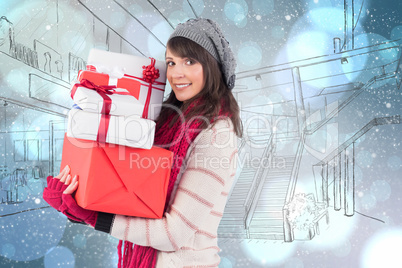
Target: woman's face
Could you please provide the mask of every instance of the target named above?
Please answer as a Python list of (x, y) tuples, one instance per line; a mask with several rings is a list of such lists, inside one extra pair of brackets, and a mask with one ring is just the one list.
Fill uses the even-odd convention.
[(203, 90), (205, 84), (202, 65), (198, 62), (189, 58), (183, 57), (185, 58), (175, 56), (168, 47), (166, 52), (167, 74), (167, 78), (175, 95), (178, 100), (184, 102), (190, 99)]

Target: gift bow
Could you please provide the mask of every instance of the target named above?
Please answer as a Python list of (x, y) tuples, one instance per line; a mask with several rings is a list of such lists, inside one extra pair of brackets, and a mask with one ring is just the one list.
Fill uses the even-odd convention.
[(109, 123), (110, 119), (110, 115), (112, 100), (108, 95), (116, 94), (123, 95), (130, 95), (129, 92), (119, 92), (115, 90), (117, 86), (111, 85), (97, 85), (87, 79), (83, 79), (80, 83), (76, 83), (72, 88), (71, 93), (71, 98), (73, 99), (78, 87), (84, 87), (88, 89), (94, 90), (103, 98), (103, 103), (101, 113), (101, 120), (99, 125), (97, 137), (97, 141), (102, 142), (106, 142), (106, 138), (108, 131)]
[[(160, 90), (162, 90), (156, 87), (153, 87), (154, 83), (156, 85), (166, 85), (166, 83), (156, 81), (160, 76), (159, 69), (155, 68), (155, 66), (156, 60), (150, 56), (151, 62), (152, 63), (146, 66), (142, 66), (143, 70), (143, 77), (138, 77), (126, 74), (123, 75), (123, 77), (135, 78), (136, 79), (148, 83), (148, 92), (143, 111), (142, 118), (147, 119), (148, 119), (148, 113), (152, 92), (152, 88), (154, 88)], [(109, 72), (110, 70), (101, 66), (96, 66), (92, 64), (93, 65), (87, 65), (87, 70), (97, 72)], [(121, 74), (119, 70), (118, 69), (118, 78)], [(109, 73), (108, 73), (108, 75), (113, 75)], [(113, 70), (117, 70), (116, 68)]]
[(156, 61), (154, 58), (150, 57), (151, 61), (151, 64), (147, 66), (143, 66), (143, 76), (142, 78), (129, 75), (126, 74), (125, 76), (130, 77), (141, 80), (145, 82), (149, 83), (148, 88), (148, 92), (146, 101), (144, 105), (144, 108), (142, 118), (148, 118), (148, 113), (151, 96), (152, 92), (153, 84), (160, 85), (164, 85), (167, 83), (160, 82), (155, 80), (159, 78), (160, 74), (159, 73), (159, 69), (155, 68), (155, 65)]

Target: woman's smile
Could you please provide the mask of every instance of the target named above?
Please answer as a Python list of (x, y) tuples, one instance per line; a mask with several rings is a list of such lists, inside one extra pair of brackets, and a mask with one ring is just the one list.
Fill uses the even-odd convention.
[(183, 89), (191, 85), (191, 83), (186, 83), (188, 84), (176, 84), (175, 86), (179, 89)]

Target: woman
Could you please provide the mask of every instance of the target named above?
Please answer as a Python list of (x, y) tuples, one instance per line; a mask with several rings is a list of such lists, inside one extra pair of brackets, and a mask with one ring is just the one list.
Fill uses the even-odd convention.
[[(174, 158), (169, 182), (164, 215), (162, 219), (149, 219), (111, 214), (86, 210), (79, 207), (71, 195), (79, 187), (76, 175), (72, 180), (67, 166), (57, 177), (51, 179), (44, 193), (45, 200), (73, 220), (89, 224), (97, 230), (104, 231), (120, 239), (119, 248), (119, 267), (191, 267), (196, 266), (217, 267), (220, 261), (217, 239), (217, 231), (236, 171), (237, 136), (241, 136), (241, 122), (239, 116), (239, 109), (231, 91), (234, 86), (235, 59), (217, 24), (207, 19), (192, 19), (183, 24), (179, 24), (168, 40), (166, 53), (167, 77), (173, 91), (165, 102), (157, 122), (155, 138), (155, 145), (161, 146), (173, 152)], [(124, 252), (120, 250), (124, 243)], [(46, 198), (47, 193), (52, 194)]]

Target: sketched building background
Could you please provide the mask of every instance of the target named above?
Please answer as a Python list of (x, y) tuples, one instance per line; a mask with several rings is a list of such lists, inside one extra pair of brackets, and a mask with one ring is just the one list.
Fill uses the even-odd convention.
[(296, 1), (252, 0), (189, 0), (168, 2), (160, 0), (78, 0), (0, 1), (0, 226), (0, 267), (111, 267), (117, 264), (116, 240), (84, 226), (69, 223), (64, 216), (51, 209), (41, 198), (46, 176), (58, 173), (67, 113), (72, 104), (69, 94), (70, 83), (76, 79), (78, 71), (85, 68), (89, 50), (95, 47), (111, 51), (164, 59), (165, 43), (176, 25), (189, 18), (202, 17), (214, 19), (220, 24), (236, 55), (238, 62), (236, 86), (233, 91), (239, 103), (245, 131), (243, 139), (239, 141), (239, 156), (237, 179), (231, 192), (219, 230), (220, 267), (374, 267), (390, 265), (399, 260), (396, 245), (402, 244), (401, 184), (400, 175), (402, 163), (401, 136), (401, 86), (402, 4), (397, 1), (351, 0), (302, 0)]

